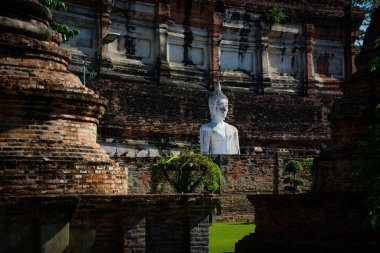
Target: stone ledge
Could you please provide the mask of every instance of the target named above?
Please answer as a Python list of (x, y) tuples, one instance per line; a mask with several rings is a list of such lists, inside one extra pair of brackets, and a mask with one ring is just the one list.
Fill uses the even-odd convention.
[(0, 196), (0, 205), (4, 206), (11, 205), (18, 203), (22, 204), (32, 202), (44, 204), (65, 203), (73, 203), (88, 202), (93, 201), (101, 203), (111, 202), (118, 203), (133, 203), (133, 204), (146, 202), (153, 203), (163, 203), (169, 200), (181, 201), (190, 202), (196, 202), (201, 200), (208, 201), (214, 201), (218, 200), (219, 195), (211, 194), (199, 194), (195, 193), (193, 194), (188, 194), (121, 194), (81, 194), (59, 195), (55, 195), (51, 194), (34, 196), (36, 195), (12, 196)]

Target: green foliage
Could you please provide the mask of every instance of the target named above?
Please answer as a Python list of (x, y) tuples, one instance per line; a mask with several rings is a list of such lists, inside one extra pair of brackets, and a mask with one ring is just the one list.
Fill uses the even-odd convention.
[(173, 137), (161, 137), (163, 138), (159, 138), (159, 143), (161, 146), (170, 147), (175, 147), (175, 145), (176, 147), (175, 142)]
[(290, 160), (286, 165), (284, 171), (288, 173), (297, 173), (303, 171), (303, 168), (300, 162), (296, 160)]
[(378, 57), (375, 57), (372, 59), (370, 65), (371, 63), (371, 72), (378, 72), (376, 71), (380, 70), (380, 56), (376, 56)]
[(296, 178), (294, 181), (294, 185), (297, 186), (304, 186), (305, 183), (303, 179), (299, 178)]
[[(68, 41), (69, 41), (70, 38), (73, 38), (77, 36), (80, 32), (79, 30), (75, 29), (71, 29), (66, 25), (57, 23), (56, 21), (52, 20), (49, 25), (51, 29), (55, 30), (56, 31), (61, 34), (62, 40), (64, 43)], [(40, 3), (50, 9), (53, 9), (63, 11), (67, 11), (68, 9), (66, 5), (62, 2), (57, 0), (39, 0)]]
[(76, 29), (69, 29), (68, 26), (60, 24), (54, 21), (52, 21), (49, 25), (51, 29), (52, 29), (56, 31), (61, 34), (63, 43), (64, 42), (67, 42), (70, 38), (74, 38), (76, 36), (80, 33), (80, 31)]
[(364, 19), (362, 24), (360, 28), (359, 29), (359, 34), (355, 44), (356, 44), (356, 54), (360, 53), (363, 42), (364, 37), (366, 32), (366, 28), (367, 28), (369, 24), (371, 19), (371, 15), (374, 11), (376, 8), (380, 6), (380, 0), (352, 0), (352, 4), (360, 9), (364, 14)]
[(283, 183), (287, 185), (284, 186), (284, 190), (288, 192), (293, 194), (302, 192), (301, 188), (299, 187), (304, 185), (304, 180), (300, 178), (296, 178), (298, 173), (303, 171), (303, 168), (300, 162), (295, 160), (290, 160), (286, 165), (284, 169), (284, 172), (290, 174), (288, 177), (284, 178)]
[(376, 108), (375, 123), (369, 127), (369, 133), (370, 137), (369, 141), (360, 141), (356, 143), (367, 151), (368, 156), (364, 162), (353, 170), (352, 175), (355, 180), (362, 179), (366, 181), (366, 194), (365, 209), (368, 220), (369, 225), (375, 230), (380, 231), (380, 103)]
[[(378, 56), (376, 56), (371, 60), (370, 64), (371, 68), (371, 72), (378, 72), (376, 71), (380, 70), (380, 55)], [(374, 43), (374, 48), (377, 49), (375, 48), (380, 48), (380, 38), (377, 38)]]
[(192, 193), (196, 191), (199, 186), (203, 185), (206, 191), (213, 192), (219, 188), (219, 181), (221, 174), (219, 167), (214, 163), (210, 157), (201, 154), (191, 149), (184, 149), (178, 156), (174, 156), (171, 152), (169, 156), (160, 158), (159, 162), (154, 165), (151, 169), (151, 189), (153, 193), (159, 193), (163, 191), (167, 183), (178, 193)]
[(97, 78), (99, 74), (96, 70), (92, 69), (91, 68), (90, 73), (89, 79), (92, 80), (93, 80)]
[(284, 177), (283, 183), (286, 184), (293, 184), (294, 180), (294, 178), (290, 176), (289, 176), (285, 178)]
[(286, 18), (286, 14), (284, 13), (282, 8), (277, 4), (274, 4), (271, 8), (264, 13), (264, 18), (266, 22), (272, 26), (276, 24), (280, 23)]
[(364, 13), (365, 14), (371, 14), (376, 8), (380, 6), (380, 0), (353, 0), (352, 3), (355, 6), (359, 7)]
[(303, 163), (303, 167), (305, 171), (311, 172), (313, 167), (314, 162), (314, 158), (311, 157), (309, 158), (304, 159)]
[(45, 6), (50, 9), (52, 9), (66, 11), (68, 10), (67, 6), (62, 2), (57, 0), (39, 0), (40, 4), (41, 4)]

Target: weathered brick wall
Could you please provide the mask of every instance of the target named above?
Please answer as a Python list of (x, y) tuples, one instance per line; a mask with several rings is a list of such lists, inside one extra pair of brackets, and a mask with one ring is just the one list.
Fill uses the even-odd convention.
[[(314, 156), (315, 152), (305, 153), (297, 153), (297, 151), (285, 152), (272, 152), (267, 151), (250, 155), (231, 155), (213, 156), (213, 161), (220, 166), (222, 173), (219, 191), (222, 203), (220, 208), (221, 214), (215, 219), (220, 220), (253, 220), (253, 207), (246, 198), (246, 194), (283, 193), (283, 182), (284, 176), (283, 169), (287, 162), (292, 159), (297, 159), (302, 162), (304, 158)], [(134, 194), (141, 194), (150, 192), (150, 169), (155, 162), (157, 162), (157, 158), (151, 157), (139, 157), (135, 158), (129, 157), (119, 157), (117, 159), (122, 166), (126, 163), (129, 171), (128, 192)], [(311, 176), (308, 172), (301, 174), (306, 181), (306, 185), (302, 188), (306, 191), (310, 190)], [(167, 189), (168, 193), (172, 190)]]
[(318, 191), (329, 192), (358, 192), (362, 191), (366, 184), (366, 180), (356, 181), (352, 180), (352, 171), (355, 167), (363, 164), (374, 155), (370, 150), (357, 145), (358, 140), (367, 141), (373, 138), (369, 133), (369, 127), (376, 121), (375, 110), (380, 101), (378, 94), (380, 93), (380, 73), (371, 73), (368, 63), (369, 59), (380, 54), (380, 49), (374, 49), (375, 39), (380, 36), (380, 32), (378, 28), (380, 25), (380, 10), (378, 7), (372, 16), (368, 32), (366, 32), (365, 44), (362, 53), (358, 59), (358, 64), (359, 70), (352, 80), (346, 82), (343, 89), (344, 95), (342, 99), (336, 104), (336, 107), (332, 114), (332, 129), (334, 133), (333, 138), (335, 145), (322, 152), (316, 170), (316, 178), (315, 187)]
[(315, 165), (314, 192), (308, 195), (275, 195), (249, 196), (250, 201), (255, 205), (256, 225), (256, 234), (251, 234), (236, 244), (236, 252), (260, 252), (264, 250), (268, 252), (293, 252), (297, 251), (318, 252), (379, 252), (379, 235), (377, 231), (363, 225), (368, 222), (368, 210), (363, 209), (369, 203), (363, 187), (368, 184), (368, 180), (354, 181), (352, 177), (353, 168), (369, 161), (374, 155), (370, 149), (364, 149), (357, 145), (358, 140), (368, 140), (370, 136), (367, 131), (369, 125), (373, 123), (375, 107), (379, 102), (378, 96), (380, 84), (379, 79), (379, 73), (371, 73), (367, 61), (380, 52), (373, 49), (374, 39), (380, 37), (380, 8), (377, 8), (372, 17), (371, 25), (367, 31), (369, 35), (365, 40), (367, 45), (363, 47), (363, 54), (358, 62), (362, 64), (358, 66), (359, 71), (351, 81), (345, 83), (343, 91), (343, 97), (337, 104), (332, 114), (334, 138), (334, 145), (330, 146), (323, 150)]
[(355, 196), (349, 195), (323, 195), (311, 194), (309, 195), (249, 195), (249, 199), (255, 207), (256, 224), (255, 233), (245, 237), (236, 244), (235, 251), (240, 253), (251, 252), (280, 252), (331, 252), (335, 251), (342, 252), (375, 252), (369, 243), (370, 238), (367, 232), (362, 225), (362, 220), (360, 215), (363, 197), (359, 195)]
[(126, 194), (127, 170), (116, 165), (96, 141), (98, 122), (105, 110), (106, 101), (82, 84), (77, 76), (67, 71), (68, 64), (71, 59), (70, 53), (59, 47), (61, 38), (59, 34), (48, 27), (53, 18), (49, 9), (41, 5), (36, 1), (20, 0), (16, 2), (3, 2), (0, 11), (0, 138), (0, 193), (8, 195), (90, 193), (115, 193)]
[(0, 174), (1, 180), (0, 191), (4, 194), (18, 195), (21, 194), (60, 194), (105, 193), (109, 194), (116, 193), (127, 193), (127, 179), (128, 177), (126, 168), (115, 165), (95, 163), (81, 164), (77, 164), (65, 161), (46, 162), (36, 161), (22, 161), (15, 162), (0, 162)]
[[(196, 143), (199, 132), (200, 125), (209, 121), (208, 105), (207, 101), (208, 97), (207, 91), (203, 90), (149, 85), (136, 85), (123, 81), (99, 79), (88, 85), (97, 92), (109, 100), (108, 108), (100, 124), (99, 133), (102, 138), (112, 137), (118, 139), (137, 139), (156, 140), (163, 137), (172, 137), (176, 140), (184, 140)], [(229, 99), (229, 112), (226, 121), (238, 128), (241, 148), (255, 146), (318, 148), (322, 145), (331, 142), (331, 132), (328, 118), (336, 96), (303, 97), (292, 95), (257, 95), (247, 92), (238, 92), (226, 91), (226, 95)]]
[(186, 195), (112, 195), (90, 195), (42, 196), (6, 197), (0, 197), (0, 248), (2, 252), (116, 252), (140, 253), (145, 252), (208, 252), (208, 216), (215, 204), (217, 197), (210, 195), (204, 195), (188, 194)]
[[(94, 62), (96, 78), (88, 83), (90, 87), (109, 100), (109, 106), (100, 126), (100, 137), (105, 138), (145, 140), (152, 141), (164, 137), (172, 137), (176, 140), (196, 142), (200, 125), (209, 121), (207, 103), (208, 91), (214, 82), (220, 79), (224, 88), (232, 88), (226, 94), (230, 100), (230, 110), (227, 121), (239, 129), (242, 150), (256, 146), (312, 148), (318, 149), (332, 140), (328, 116), (335, 100), (340, 95), (340, 85), (344, 78), (352, 73), (350, 55), (353, 48), (348, 30), (354, 32), (361, 15), (351, 9), (350, 2), (345, 0), (327, 1), (308, 1), (294, 2), (286, 0), (261, 2), (255, 1), (153, 1), (145, 0), (128, 2), (122, 0), (114, 1), (113, 7), (104, 1), (98, 5), (80, 0), (69, 0), (75, 10), (67, 18), (81, 17), (86, 32), (92, 30), (92, 38), (85, 38), (95, 43), (87, 48), (74, 47), (87, 52), (109, 32), (120, 32), (118, 40), (100, 50), (103, 62)], [(235, 69), (233, 76), (227, 75), (228, 82), (223, 83), (221, 69), (221, 43), (235, 46), (236, 53), (242, 57), (249, 44), (256, 49), (249, 53), (253, 65), (250, 73), (240, 73), (242, 69)], [(317, 50), (313, 38), (329, 42), (324, 46), (327, 54), (338, 53), (342, 59), (342, 77), (328, 76), (323, 70), (318, 77), (313, 74), (313, 53)], [(297, 84), (292, 84), (291, 73), (277, 73), (281, 67), (273, 67), (271, 78), (268, 71), (268, 47), (273, 49), (283, 47), (289, 51), (300, 51), (293, 59), (293, 65), (297, 65)], [(260, 16), (275, 3), (279, 4), (287, 15), (282, 28), (270, 29)], [(197, 65), (188, 61), (190, 48), (202, 51), (204, 65)], [(133, 55), (139, 40), (147, 42), (144, 49), (150, 56)], [(96, 7), (101, 7), (101, 25), (89, 21), (86, 16), (98, 20)], [(111, 48), (121, 48), (115, 60), (110, 56)], [(170, 61), (171, 57), (183, 51), (177, 60)], [(266, 95), (255, 95), (270, 87)], [(77, 65), (77, 75), (82, 75), (81, 68)], [(178, 48), (178, 52), (170, 52), (172, 46)], [(276, 44), (283, 40), (289, 41), (284, 44)], [(59, 17), (64, 21), (65, 15), (61, 13)], [(245, 28), (240, 32), (238, 26)], [(292, 35), (294, 29), (299, 32)]]

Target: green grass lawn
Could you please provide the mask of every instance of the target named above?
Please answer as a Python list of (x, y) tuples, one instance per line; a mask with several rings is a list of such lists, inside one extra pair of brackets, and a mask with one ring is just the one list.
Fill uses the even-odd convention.
[(235, 243), (246, 235), (250, 233), (254, 232), (255, 225), (253, 223), (237, 222), (228, 222), (230, 223), (222, 222), (217, 223), (213, 223), (210, 227), (209, 236), (209, 243), (210, 253), (215, 253), (234, 252)]

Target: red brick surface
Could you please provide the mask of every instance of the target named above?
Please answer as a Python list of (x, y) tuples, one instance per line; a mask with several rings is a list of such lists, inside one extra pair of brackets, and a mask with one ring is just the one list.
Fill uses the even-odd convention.
[[(107, 138), (113, 138), (121, 140), (128, 139), (138, 139), (153, 140), (165, 137), (172, 137), (177, 141), (184, 140), (196, 143), (199, 132), (200, 124), (210, 121), (207, 101), (208, 95), (207, 91), (195, 89), (149, 85), (138, 85), (120, 80), (98, 80), (90, 84), (91, 88), (109, 100), (108, 108), (100, 124), (99, 133), (102, 139)], [(226, 95), (229, 99), (229, 112), (226, 121), (238, 128), (241, 149), (257, 146), (300, 148), (320, 148), (321, 144), (329, 143), (331, 139), (330, 121), (328, 117), (336, 96), (322, 95), (315, 97), (302, 97), (295, 95), (256, 95), (252, 93), (233, 91), (225, 91)]]
[[(299, 154), (296, 152), (269, 152), (256, 153), (248, 155), (234, 155), (212, 156), (213, 161), (220, 166), (222, 172), (222, 176), (220, 180), (220, 189), (216, 192), (220, 194), (222, 202), (220, 209), (221, 213), (215, 218), (219, 220), (252, 221), (254, 218), (254, 212), (253, 207), (246, 198), (246, 194), (259, 194), (278, 193), (283, 194), (283, 179), (286, 176), (283, 171), (285, 164), (292, 159), (297, 159), (302, 162), (305, 157), (312, 157), (316, 154), (312, 152), (308, 154)], [(119, 157), (118, 160), (121, 166), (128, 165), (129, 175), (128, 187), (128, 192), (132, 194), (144, 194), (150, 192), (150, 169), (157, 160), (156, 158), (146, 157), (137, 158)], [(304, 191), (309, 191), (311, 186), (311, 177), (310, 173), (306, 171), (300, 175), (305, 181)], [(167, 192), (172, 192), (168, 187)]]
[(59, 47), (59, 34), (47, 29), (47, 17), (50, 13), (46, 8), (27, 1), (21, 1), (19, 6), (5, 4), (1, 10), (0, 15), (7, 17), (11, 25), (16, 26), (13, 30), (3, 24), (0, 30), (0, 171), (1, 178), (0, 191), (3, 194), (33, 194), (100, 193), (127, 193), (127, 170), (116, 165), (96, 142), (98, 121), (104, 112), (106, 101), (84, 86), (76, 75), (67, 72), (67, 66), (71, 57), (69, 53)]

